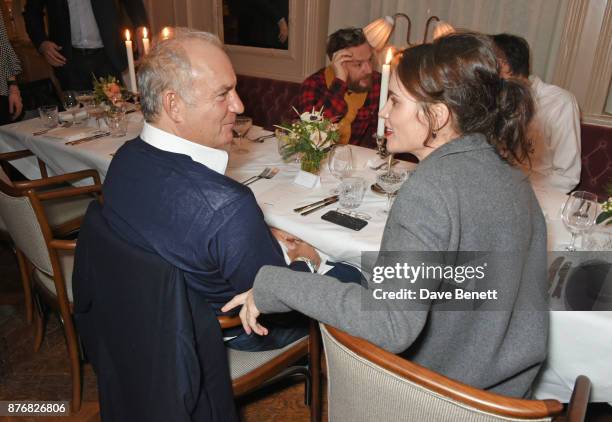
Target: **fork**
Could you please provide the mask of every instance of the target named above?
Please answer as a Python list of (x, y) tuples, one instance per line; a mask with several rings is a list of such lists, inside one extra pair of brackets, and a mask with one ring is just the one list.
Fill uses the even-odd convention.
[(242, 182), (242, 184), (246, 186), (254, 181), (264, 177), (272, 171), (272, 169), (268, 167), (267, 167), (257, 176), (253, 176), (249, 178)]
[(258, 176), (253, 180), (249, 182), (244, 184), (246, 186), (251, 184), (258, 180), (263, 179), (270, 179), (274, 177), (279, 171), (279, 169), (277, 168), (272, 168), (266, 175), (262, 176)]
[(247, 138), (248, 139), (253, 142), (259, 143), (263, 143), (265, 139), (267, 139), (275, 137), (275, 134), (270, 134), (266, 135), (263, 135), (253, 139)]

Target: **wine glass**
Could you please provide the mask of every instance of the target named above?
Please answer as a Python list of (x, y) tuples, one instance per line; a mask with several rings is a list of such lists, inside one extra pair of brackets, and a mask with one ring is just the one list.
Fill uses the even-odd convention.
[(243, 142), (244, 137), (249, 130), (252, 126), (252, 118), (245, 116), (237, 116), (233, 127), (233, 131), (238, 135), (238, 149), (234, 150), (234, 152), (240, 154), (244, 154), (250, 151), (244, 147)]
[(595, 221), (597, 214), (597, 195), (583, 191), (577, 191), (571, 193), (567, 199), (563, 208), (562, 215), (562, 220), (565, 225), (572, 235), (571, 242), (565, 249), (568, 251), (575, 251), (576, 249), (574, 245), (577, 234), (586, 232), (591, 228)]
[(89, 116), (96, 119), (97, 128), (100, 129), (100, 119), (104, 117), (106, 112), (106, 111), (103, 104), (94, 102), (93, 106), (88, 109), (87, 111)]
[[(328, 167), (331, 174), (340, 181), (347, 177), (351, 176), (353, 169), (353, 160), (351, 147), (347, 145), (338, 145), (333, 148), (330, 154), (328, 162)], [(330, 192), (333, 194), (338, 194), (338, 185)]]
[(76, 114), (80, 107), (80, 103), (76, 96), (78, 96), (76, 91), (65, 91), (63, 98), (63, 105), (66, 111), (70, 112), (72, 116), (72, 121), (74, 125), (78, 124), (76, 120)]
[(391, 169), (377, 175), (377, 184), (387, 193), (387, 205), (386, 209), (377, 211), (379, 215), (388, 216), (391, 207), (393, 194), (398, 191), (410, 174), (404, 169)]

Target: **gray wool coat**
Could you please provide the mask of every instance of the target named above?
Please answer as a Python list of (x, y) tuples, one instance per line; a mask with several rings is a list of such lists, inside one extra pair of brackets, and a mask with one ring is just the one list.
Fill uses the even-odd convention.
[(505, 300), (477, 310), (448, 311), (440, 301), (405, 301), (399, 308), (394, 301), (378, 301), (374, 311), (364, 301), (378, 285), (363, 285), (342, 283), (329, 277), (267, 266), (259, 271), (254, 284), (254, 300), (261, 313), (272, 313), (296, 310), (375, 344), (449, 377), (476, 387), (515, 397), (528, 396), (531, 385), (546, 355), (548, 324), (546, 297), (546, 227), (542, 212), (528, 180), (522, 172), (501, 159), (482, 134), (470, 134), (456, 139), (435, 150), (424, 160), (400, 190), (387, 221), (380, 251), (493, 251), (507, 253), (508, 260), (498, 263), (482, 282), (481, 288), (498, 290)]

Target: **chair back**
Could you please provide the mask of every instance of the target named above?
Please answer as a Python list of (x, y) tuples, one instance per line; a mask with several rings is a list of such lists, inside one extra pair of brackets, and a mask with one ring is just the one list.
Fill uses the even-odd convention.
[(110, 227), (103, 216), (101, 204), (95, 201), (90, 204), (79, 234), (76, 251), (73, 277), (74, 315), (85, 351), (97, 374), (102, 420), (130, 421), (135, 420), (160, 421), (187, 421), (192, 420), (233, 421), (237, 420), (234, 406), (226, 352), (218, 322), (210, 305), (187, 287), (182, 272), (157, 255), (127, 242)]
[(4, 189), (0, 184), (0, 218), (5, 224), (17, 248), (24, 253), (28, 260), (36, 267), (50, 276), (54, 276), (50, 257), (43, 232), (43, 226), (37, 217), (31, 201), (29, 197), (12, 193)]
[[(451, 380), (383, 350), (362, 339), (358, 339), (340, 331), (321, 324), (321, 332), (326, 355), (328, 380), (328, 404), (329, 420), (336, 422), (364, 422), (377, 420), (392, 421), (426, 421), (430, 420), (455, 422), (532, 421), (550, 421), (551, 417), (546, 414), (562, 411), (561, 403), (548, 410), (545, 402), (515, 399), (474, 389)], [(523, 403), (529, 409), (540, 403), (539, 412), (525, 412), (525, 417), (514, 415), (510, 412), (504, 416), (501, 411), (507, 405), (515, 405), (520, 413), (524, 408)], [(460, 386), (467, 390), (481, 391), (480, 399), (488, 404), (489, 410), (484, 410), (469, 404), (472, 399), (478, 403), (479, 397), (459, 391)], [(436, 374), (429, 386), (404, 376), (408, 370), (421, 377)], [(436, 389), (431, 386), (440, 387), (439, 379), (458, 389), (455, 396), (442, 393), (440, 388)], [(406, 368), (402, 376), (394, 369), (400, 366)], [(496, 406), (500, 409), (499, 413), (493, 411)], [(498, 407), (492, 400), (498, 399)], [(384, 366), (379, 363), (386, 361)], [(469, 400), (462, 400), (465, 396)]]

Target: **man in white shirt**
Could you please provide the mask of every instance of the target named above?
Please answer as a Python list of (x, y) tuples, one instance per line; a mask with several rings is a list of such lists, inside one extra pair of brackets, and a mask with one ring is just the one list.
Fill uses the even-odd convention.
[(502, 77), (507, 78), (514, 77), (522, 80), (531, 86), (536, 106), (536, 113), (529, 129), (529, 135), (533, 143), (533, 151), (530, 155), (531, 162), (525, 165), (534, 186), (546, 189), (553, 188), (567, 193), (574, 189), (580, 181), (581, 161), (580, 115), (577, 102), (573, 94), (557, 86), (545, 83), (537, 76), (529, 74), (530, 67), (529, 46), (526, 40), (520, 37), (508, 34), (499, 34), (492, 37), (495, 45), (501, 70)]
[[(236, 91), (236, 75), (221, 43), (213, 34), (177, 28), (174, 38), (157, 44), (143, 62), (138, 72), (142, 109), (146, 121), (139, 137), (128, 142), (118, 150), (109, 168), (103, 188), (104, 198), (103, 214), (110, 227), (129, 243), (159, 255), (183, 272), (190, 293), (203, 296), (216, 312), (235, 295), (251, 288), (257, 271), (264, 265), (287, 266), (282, 250), (269, 228), (251, 190), (224, 175), (229, 156), (224, 149), (232, 140), (232, 128), (237, 114), (243, 113), (244, 107)], [(232, 337), (226, 344), (233, 349), (258, 351), (281, 348), (307, 334), (307, 321), (302, 316), (285, 315), (273, 319), (271, 336), (248, 335), (240, 328), (224, 332), (227, 337)], [(318, 266), (321, 258), (310, 245), (300, 242), (287, 252), (293, 270), (310, 271), (306, 259)], [(281, 238), (287, 234), (275, 232)]]

